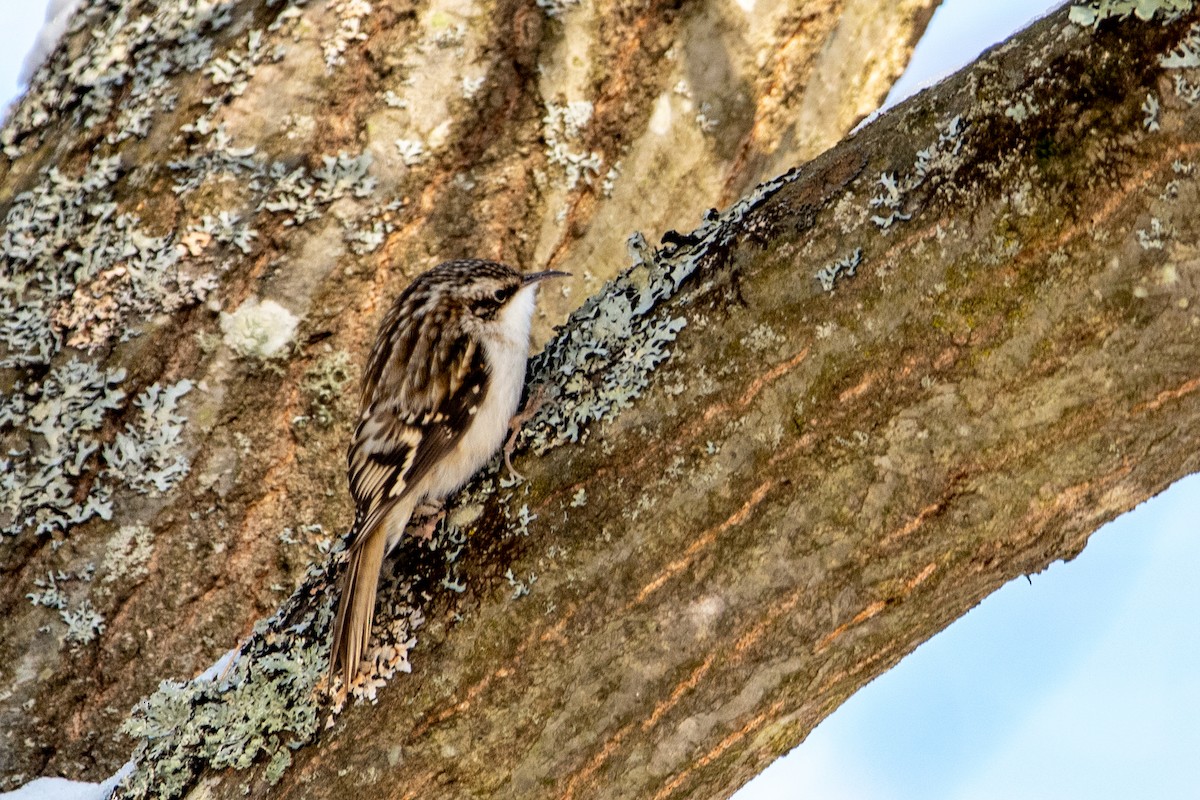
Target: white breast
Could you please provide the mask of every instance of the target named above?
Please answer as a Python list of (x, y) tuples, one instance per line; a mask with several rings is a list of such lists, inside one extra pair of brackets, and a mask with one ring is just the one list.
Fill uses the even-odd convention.
[(529, 344), (529, 331), (536, 298), (536, 284), (522, 288), (502, 309), (485, 331), (483, 338), (484, 351), (491, 373), (487, 391), (471, 425), (453, 454), (445, 458), (429, 475), (427, 497), (439, 498), (455, 490), (469, 479), (503, 444), (508, 434), (510, 423), (518, 407), (524, 383)]

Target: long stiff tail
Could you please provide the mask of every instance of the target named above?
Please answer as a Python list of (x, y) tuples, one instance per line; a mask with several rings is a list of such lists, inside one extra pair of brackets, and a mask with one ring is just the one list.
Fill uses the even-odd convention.
[[(339, 605), (333, 628), (330, 658), (329, 682), (331, 687), (335, 676), (341, 673), (344, 686), (348, 686), (357, 675), (361, 659), (369, 643), (380, 574), (390, 537), (394, 541), (407, 523), (411, 510), (401, 503), (370, 528), (359, 534), (351, 544), (348, 564), (341, 581)], [(391, 530), (396, 530), (395, 536), (388, 536)]]

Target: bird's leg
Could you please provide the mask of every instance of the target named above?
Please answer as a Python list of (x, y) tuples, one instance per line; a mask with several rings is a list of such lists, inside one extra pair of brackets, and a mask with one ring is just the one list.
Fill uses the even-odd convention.
[(530, 420), (545, 403), (547, 399), (547, 393), (545, 384), (539, 384), (531, 388), (529, 396), (524, 406), (511, 420), (509, 426), (509, 433), (503, 448), (503, 455), (504, 463), (510, 475), (518, 481), (525, 481), (524, 476), (515, 470), (511, 462), (511, 457), (516, 445), (517, 436), (524, 424)]

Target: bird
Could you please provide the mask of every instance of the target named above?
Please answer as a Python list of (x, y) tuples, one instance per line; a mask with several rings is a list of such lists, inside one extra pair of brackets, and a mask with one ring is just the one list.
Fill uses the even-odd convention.
[(339, 673), (346, 688), (356, 677), (370, 637), (378, 583), (384, 557), (399, 542), (416, 507), (442, 499), (460, 487), (497, 452), (505, 440), (522, 396), (537, 289), (544, 280), (568, 275), (558, 270), (523, 273), (500, 262), (475, 259), (445, 261), (415, 278), (395, 300), (381, 322), (363, 376), (356, 429), (347, 454), (348, 480), (356, 515), (348, 538), (348, 564), (340, 582), (340, 598), (332, 632), (329, 685)]

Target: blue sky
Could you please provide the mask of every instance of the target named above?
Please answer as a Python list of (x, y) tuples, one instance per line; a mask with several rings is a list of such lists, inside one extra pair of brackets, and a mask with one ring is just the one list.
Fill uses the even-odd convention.
[[(797, 748), (736, 795), (736, 800), (1074, 800), (1128, 800), (1138, 798), (1193, 800), (1200, 796), (1200, 579), (1200, 476), (1193, 476), (1101, 530), (1075, 562), (1057, 565), (1028, 581), (1014, 581), (847, 701)], [(1045, 0), (945, 0), (888, 103), (952, 71), (1056, 4)], [(45, 3), (1, 0), (6, 6), (0, 31), (0, 105), (16, 93), (16, 74), (41, 24)]]
[(45, 0), (0, 0), (4, 7), (0, 14), (0, 105), (6, 106), (11, 99), (19, 93), (18, 79), (25, 56), (31, 48), (41, 27), (46, 7)]

